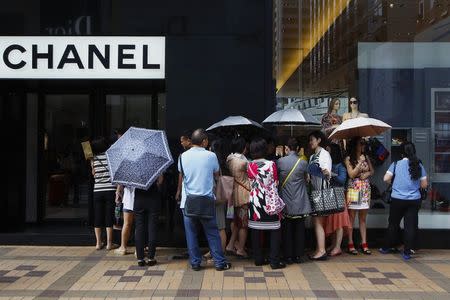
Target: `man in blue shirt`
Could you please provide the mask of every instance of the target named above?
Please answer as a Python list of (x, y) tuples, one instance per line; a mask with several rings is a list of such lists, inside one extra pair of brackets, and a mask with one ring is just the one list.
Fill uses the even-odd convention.
[[(178, 164), (178, 169), (182, 176), (183, 182), (182, 194), (180, 208), (184, 211), (186, 200), (186, 195), (209, 196), (213, 199), (215, 198), (213, 191), (214, 185), (214, 178), (219, 175), (219, 165), (217, 157), (215, 154), (205, 149), (208, 145), (208, 137), (206, 133), (203, 129), (196, 129), (191, 137), (192, 147), (181, 155)], [(216, 268), (216, 270), (221, 271), (226, 270), (231, 268), (231, 264), (226, 261), (222, 248), (219, 232), (215, 218), (209, 219), (188, 217), (184, 214), (184, 223), (188, 248), (192, 269), (196, 271), (201, 269), (200, 265), (202, 260), (197, 238), (198, 234), (196, 223), (200, 222), (206, 235)]]

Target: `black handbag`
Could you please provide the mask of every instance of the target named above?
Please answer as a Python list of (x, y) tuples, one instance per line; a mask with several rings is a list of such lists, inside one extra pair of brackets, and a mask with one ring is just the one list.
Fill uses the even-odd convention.
[(390, 204), (392, 201), (392, 196), (391, 198), (393, 184), (394, 182), (395, 177), (395, 173), (397, 161), (393, 163), (395, 164), (394, 165), (393, 176), (391, 182), (388, 187), (383, 193), (381, 199), (382, 197), (383, 202), (387, 203), (385, 204)]
[(180, 155), (180, 164), (181, 170), (183, 174), (183, 178), (185, 186), (185, 190), (186, 198), (184, 209), (184, 215), (188, 217), (207, 219), (212, 219), (215, 215), (215, 200), (213, 197), (205, 195), (192, 195), (188, 194), (186, 189), (187, 181), (184, 172), (183, 168), (182, 159)]
[(326, 180), (322, 179), (322, 186), (320, 190), (313, 190), (310, 197), (311, 205), (313, 213), (317, 215), (325, 215), (337, 213), (341, 212), (345, 210), (345, 192), (343, 187), (331, 187), (329, 183), (325, 187), (325, 181)]

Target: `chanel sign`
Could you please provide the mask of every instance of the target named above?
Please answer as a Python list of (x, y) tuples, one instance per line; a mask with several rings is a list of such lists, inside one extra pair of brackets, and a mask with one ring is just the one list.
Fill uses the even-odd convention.
[(26, 37), (4, 36), (0, 38), (0, 78), (17, 79), (143, 79), (165, 79), (165, 37), (84, 36), (30, 36)]

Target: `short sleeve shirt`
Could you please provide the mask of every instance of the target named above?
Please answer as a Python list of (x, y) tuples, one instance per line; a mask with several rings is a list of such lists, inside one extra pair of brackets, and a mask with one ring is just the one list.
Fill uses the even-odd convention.
[[(412, 180), (410, 175), (409, 168), (409, 159), (405, 158), (397, 162), (395, 169), (395, 176), (394, 181), (392, 187), (392, 197), (397, 199), (406, 200), (420, 200), (420, 181), (426, 179), (426, 172), (422, 164), (420, 164), (421, 172), (421, 177), (417, 180)], [(388, 169), (387, 174), (394, 175), (394, 163), (392, 163)]]
[(184, 208), (186, 197), (186, 193), (190, 195), (201, 195), (214, 197), (213, 189), (214, 187), (214, 173), (219, 172), (219, 163), (216, 155), (212, 152), (206, 150), (200, 147), (193, 147), (181, 155), (178, 161), (178, 171), (181, 172), (181, 164), (180, 160), (182, 160), (184, 174), (183, 178), (182, 195), (180, 206), (180, 208)]

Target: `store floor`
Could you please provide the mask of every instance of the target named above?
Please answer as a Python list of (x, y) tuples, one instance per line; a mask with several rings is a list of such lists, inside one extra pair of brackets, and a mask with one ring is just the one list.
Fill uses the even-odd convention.
[(233, 266), (231, 270), (223, 272), (216, 272), (211, 262), (206, 263), (203, 271), (195, 272), (190, 269), (186, 260), (172, 260), (172, 255), (181, 252), (171, 248), (158, 248), (157, 253), (158, 266), (138, 268), (133, 255), (119, 256), (105, 250), (97, 251), (90, 247), (49, 247), (5, 246), (0, 248), (0, 299), (115, 299), (122, 298), (145, 299), (224, 299), (228, 298), (251, 299), (267, 299), (271, 298), (296, 299), (339, 298), (356, 299), (450, 299), (450, 250), (422, 250), (409, 262), (405, 262), (397, 255), (381, 255), (377, 253), (371, 256), (356, 256), (344, 255), (319, 263), (308, 262), (300, 265), (290, 265), (286, 269), (273, 271), (268, 266), (256, 267), (248, 260), (231, 259)]

